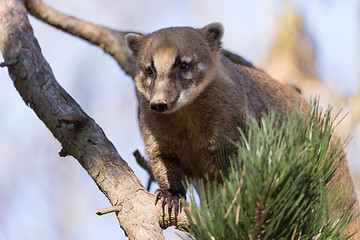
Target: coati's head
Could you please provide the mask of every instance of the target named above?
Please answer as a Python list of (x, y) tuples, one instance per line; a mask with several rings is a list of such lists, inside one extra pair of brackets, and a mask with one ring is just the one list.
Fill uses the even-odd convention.
[(219, 23), (212, 23), (200, 29), (196, 29), (188, 27), (175, 27), (162, 29), (147, 35), (143, 36), (135, 34), (126, 34), (126, 41), (127, 45), (132, 52), (137, 62), (137, 74), (135, 78), (135, 84), (137, 89), (149, 102), (149, 108), (154, 111), (158, 112), (171, 113), (192, 102), (207, 87), (214, 77), (218, 62), (218, 53), (220, 46), (223, 33), (223, 26)]

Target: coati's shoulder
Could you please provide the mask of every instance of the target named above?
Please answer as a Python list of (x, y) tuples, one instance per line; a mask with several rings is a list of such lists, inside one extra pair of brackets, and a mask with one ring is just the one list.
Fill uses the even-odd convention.
[(221, 70), (226, 76), (226, 78), (230, 78), (239, 85), (238, 87), (244, 90), (249, 105), (250, 111), (255, 113), (266, 112), (270, 109), (273, 108), (281, 112), (291, 112), (297, 104), (302, 104), (304, 113), (309, 110), (309, 104), (302, 98), (298, 92), (288, 86), (282, 84), (263, 71), (250, 66), (246, 66), (234, 63), (224, 56), (219, 51), (219, 57), (221, 64)]

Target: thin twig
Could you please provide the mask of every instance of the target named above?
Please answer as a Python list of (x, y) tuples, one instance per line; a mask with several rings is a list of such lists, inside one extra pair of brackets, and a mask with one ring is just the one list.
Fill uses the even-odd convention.
[(112, 206), (103, 208), (96, 211), (97, 216), (98, 215), (102, 215), (114, 212), (120, 212), (122, 210), (123, 206), (122, 205), (118, 205), (116, 206)]

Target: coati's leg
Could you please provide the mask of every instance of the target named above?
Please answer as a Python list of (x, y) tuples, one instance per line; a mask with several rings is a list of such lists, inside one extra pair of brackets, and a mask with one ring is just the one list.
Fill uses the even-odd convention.
[(169, 215), (170, 217), (173, 209), (175, 214), (175, 219), (176, 219), (178, 212), (181, 211), (181, 204), (180, 197), (186, 197), (186, 191), (182, 183), (184, 179), (184, 175), (183, 171), (180, 167), (179, 161), (177, 157), (161, 155), (150, 159), (150, 165), (155, 179), (158, 183), (160, 187), (156, 192), (156, 200), (155, 204), (160, 201), (164, 210), (167, 205)]

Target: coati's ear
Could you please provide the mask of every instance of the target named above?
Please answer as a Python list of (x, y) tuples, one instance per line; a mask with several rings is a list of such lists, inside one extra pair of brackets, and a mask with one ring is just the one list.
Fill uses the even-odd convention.
[(213, 23), (211, 23), (205, 26), (202, 30), (207, 41), (213, 51), (218, 51), (221, 45), (221, 39), (223, 35), (224, 31), (223, 25), (221, 23), (215, 22)]
[(127, 46), (132, 52), (135, 56), (137, 55), (139, 48), (139, 41), (142, 37), (141, 35), (132, 33), (130, 33), (125, 36), (125, 39)]

